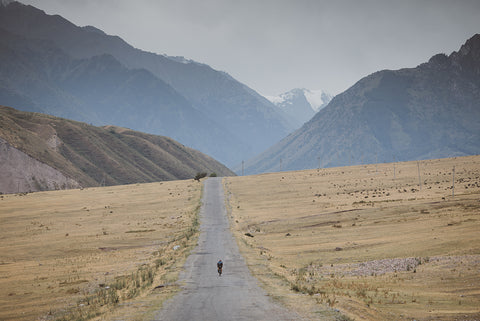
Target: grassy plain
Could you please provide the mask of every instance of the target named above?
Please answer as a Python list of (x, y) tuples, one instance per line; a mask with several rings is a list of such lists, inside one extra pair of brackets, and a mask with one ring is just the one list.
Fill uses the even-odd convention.
[[(480, 156), (458, 158), (310, 170), (226, 178), (224, 182), (232, 229), (250, 268), (271, 295), (311, 319), (331, 318), (353, 320), (480, 320)], [(337, 309), (344, 317), (333, 314)]]
[(0, 320), (78, 320), (93, 319), (110, 320), (121, 314), (123, 320), (142, 320), (176, 289), (175, 282), (177, 274), (190, 250), (196, 242), (197, 213), (200, 205), (201, 184), (192, 180), (167, 182), (22, 194), (0, 195)]

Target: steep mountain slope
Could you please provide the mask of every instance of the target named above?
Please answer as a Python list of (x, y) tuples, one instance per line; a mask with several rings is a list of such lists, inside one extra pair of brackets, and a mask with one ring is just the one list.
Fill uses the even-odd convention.
[(296, 88), (289, 91), (278, 96), (271, 96), (265, 97), (268, 99), (279, 108), (291, 124), (296, 128), (300, 127), (314, 116), (316, 112), (317, 112), (326, 106), (332, 98), (332, 96), (325, 92), (320, 90), (312, 90)]
[(246, 163), (246, 173), (252, 173), (278, 170), (280, 159), (284, 168), (291, 170), (328, 166), (367, 163), (398, 160), (411, 160), (480, 154), (480, 70), (480, 35), (477, 34), (466, 42), (459, 51), (448, 56), (441, 54), (433, 56), (429, 61), (415, 68), (403, 69), (395, 71), (386, 70), (375, 73), (362, 79), (349, 89), (336, 97), (308, 123), (259, 156)]
[[(230, 170), (207, 155), (184, 146), (169, 138), (147, 134), (115, 126), (100, 127), (37, 113), (23, 112), (7, 107), (0, 106), (0, 139), (3, 139), (0, 158), (9, 159), (11, 153), (19, 151), (57, 171), (70, 180), (69, 186), (97, 186), (101, 184), (111, 185), (193, 178), (197, 172), (215, 173), (222, 176), (234, 175)], [(20, 168), (30, 161), (20, 161), (22, 162), (10, 163), (9, 168), (2, 164), (1, 178), (2, 182), (8, 179), (14, 184), (13, 189), (17, 191), (17, 184), (28, 187), (25, 191), (46, 189), (56, 185), (38, 179), (44, 172), (30, 173), (28, 168)], [(24, 174), (14, 179), (10, 177), (12, 172)], [(57, 187), (67, 184), (57, 183)], [(12, 185), (9, 189), (0, 192), (11, 191)]]
[[(167, 84), (144, 69), (128, 69), (110, 55), (95, 56), (87, 59), (73, 59), (50, 43), (42, 40), (31, 40), (8, 32), (0, 28), (0, 102), (29, 111), (34, 111), (87, 122), (97, 125), (114, 124), (147, 132), (167, 135), (177, 140), (218, 155), (231, 156), (228, 151), (230, 145), (242, 146), (240, 141), (236, 139), (225, 129), (210, 119), (203, 113), (193, 108), (187, 100)], [(215, 145), (210, 147), (211, 141), (216, 141), (219, 136), (224, 138)]]
[[(78, 27), (58, 15), (51, 16), (36, 8), (13, 2), (6, 6), (0, 6), (0, 27), (10, 32), (31, 39), (40, 39), (47, 40), (70, 56), (76, 59), (89, 59), (95, 56), (107, 54), (112, 56), (128, 69), (146, 69), (158, 78), (166, 82), (178, 93), (185, 97), (192, 106), (216, 124), (213, 128), (220, 128), (229, 132), (202, 140), (206, 146), (199, 145), (189, 139), (198, 140), (198, 134), (180, 141), (185, 144), (199, 149), (230, 165), (234, 165), (272, 145), (294, 129), (272, 103), (225, 73), (217, 71), (206, 65), (180, 58), (169, 57), (142, 51), (131, 46), (118, 37), (108, 35), (93, 27)], [(28, 96), (7, 96), (16, 101), (29, 100)], [(172, 136), (169, 132), (150, 131), (149, 132)], [(132, 128), (139, 129), (137, 122)]]

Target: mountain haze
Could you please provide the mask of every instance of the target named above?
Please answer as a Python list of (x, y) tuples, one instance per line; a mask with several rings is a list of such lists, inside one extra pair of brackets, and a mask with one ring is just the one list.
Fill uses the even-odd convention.
[(434, 56), (427, 62), (416, 67), (397, 70), (382, 70), (362, 79), (344, 93), (338, 95), (323, 109), (316, 114), (309, 122), (274, 146), (246, 163), (246, 174), (278, 170), (281, 161), (283, 170), (291, 170), (365, 163), (414, 160), (480, 154), (480, 35), (476, 34), (457, 51), (450, 55), (440, 54)]
[(19, 111), (12, 108), (0, 106), (0, 157), (2, 161), (0, 177), (2, 193), (77, 187), (139, 183), (193, 178), (198, 172), (216, 173), (220, 176), (234, 175), (229, 169), (205, 154), (187, 147), (167, 137), (158, 136), (113, 126), (97, 127), (83, 123), (37, 113)]
[[(50, 67), (48, 73), (42, 73), (42, 79), (32, 79), (28, 74), (20, 73), (11, 80), (12, 74), (3, 72), (0, 82), (0, 102), (26, 110), (43, 112), (89, 122), (98, 125), (114, 123), (137, 130), (169, 136), (187, 145), (200, 150), (231, 166), (262, 151), (281, 139), (294, 129), (272, 103), (254, 91), (223, 72), (217, 71), (206, 65), (179, 57), (171, 57), (147, 52), (134, 48), (117, 36), (111, 36), (92, 26), (79, 27), (57, 15), (48, 15), (39, 9), (16, 2), (4, 6), (0, 5), (0, 28), (14, 36), (21, 37), (28, 50), (20, 52), (10, 46), (10, 42), (3, 41), (3, 57), (8, 52), (7, 58), (24, 55), (34, 58), (32, 62), (22, 58), (18, 69), (42, 68), (44, 60), (49, 59), (35, 48), (28, 48), (32, 42), (35, 46), (44, 41), (43, 45), (63, 53), (68, 58), (60, 59), (60, 71)], [(96, 81), (90, 85), (98, 87), (97, 96), (88, 94), (91, 90), (88, 83), (94, 76)], [(110, 83), (114, 77), (118, 77), (116, 85)], [(26, 82), (29, 86), (18, 86)], [(52, 84), (43, 89), (45, 83)], [(140, 86), (148, 90), (139, 91)], [(119, 101), (124, 105), (117, 108)], [(61, 84), (51, 79), (58, 79)]]
[(85, 59), (74, 59), (44, 40), (29, 40), (0, 29), (0, 91), (2, 103), (11, 106), (21, 106), (23, 110), (45, 113), (99, 125), (112, 124), (145, 132), (166, 132), (173, 138), (180, 141), (187, 141), (194, 145), (206, 148), (208, 143), (220, 136), (225, 138), (216, 146), (212, 146), (209, 150), (218, 153), (232, 144), (242, 144), (203, 113), (195, 109), (187, 100), (168, 85), (144, 69), (128, 69), (112, 56), (106, 54)]

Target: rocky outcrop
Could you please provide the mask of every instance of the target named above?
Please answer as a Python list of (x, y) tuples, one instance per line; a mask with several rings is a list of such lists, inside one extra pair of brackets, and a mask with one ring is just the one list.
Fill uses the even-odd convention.
[(7, 193), (28, 192), (63, 189), (80, 188), (79, 183), (72, 179), (67, 177), (57, 170), (33, 158), (9, 144), (4, 140), (0, 138), (0, 193), (7, 194)]

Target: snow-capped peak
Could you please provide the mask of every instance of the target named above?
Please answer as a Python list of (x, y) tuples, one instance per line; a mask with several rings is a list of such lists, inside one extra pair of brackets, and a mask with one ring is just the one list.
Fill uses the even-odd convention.
[(282, 104), (291, 104), (292, 100), (296, 97), (303, 95), (311, 107), (314, 112), (317, 112), (328, 104), (328, 103), (333, 97), (329, 94), (322, 90), (311, 90), (303, 88), (297, 88), (282, 94), (278, 96), (265, 96), (269, 101), (278, 106)]
[(312, 109), (316, 112), (318, 112), (321, 108), (325, 107), (328, 103), (333, 97), (329, 94), (322, 90), (313, 90), (303, 89), (303, 94), (304, 92), (305, 97), (312, 107)]
[(312, 90), (296, 88), (289, 91), (278, 96), (264, 96), (275, 105), (288, 121), (292, 124), (294, 129), (301, 127), (306, 122), (312, 118), (315, 114), (317, 112), (328, 104), (333, 97), (322, 90)]

